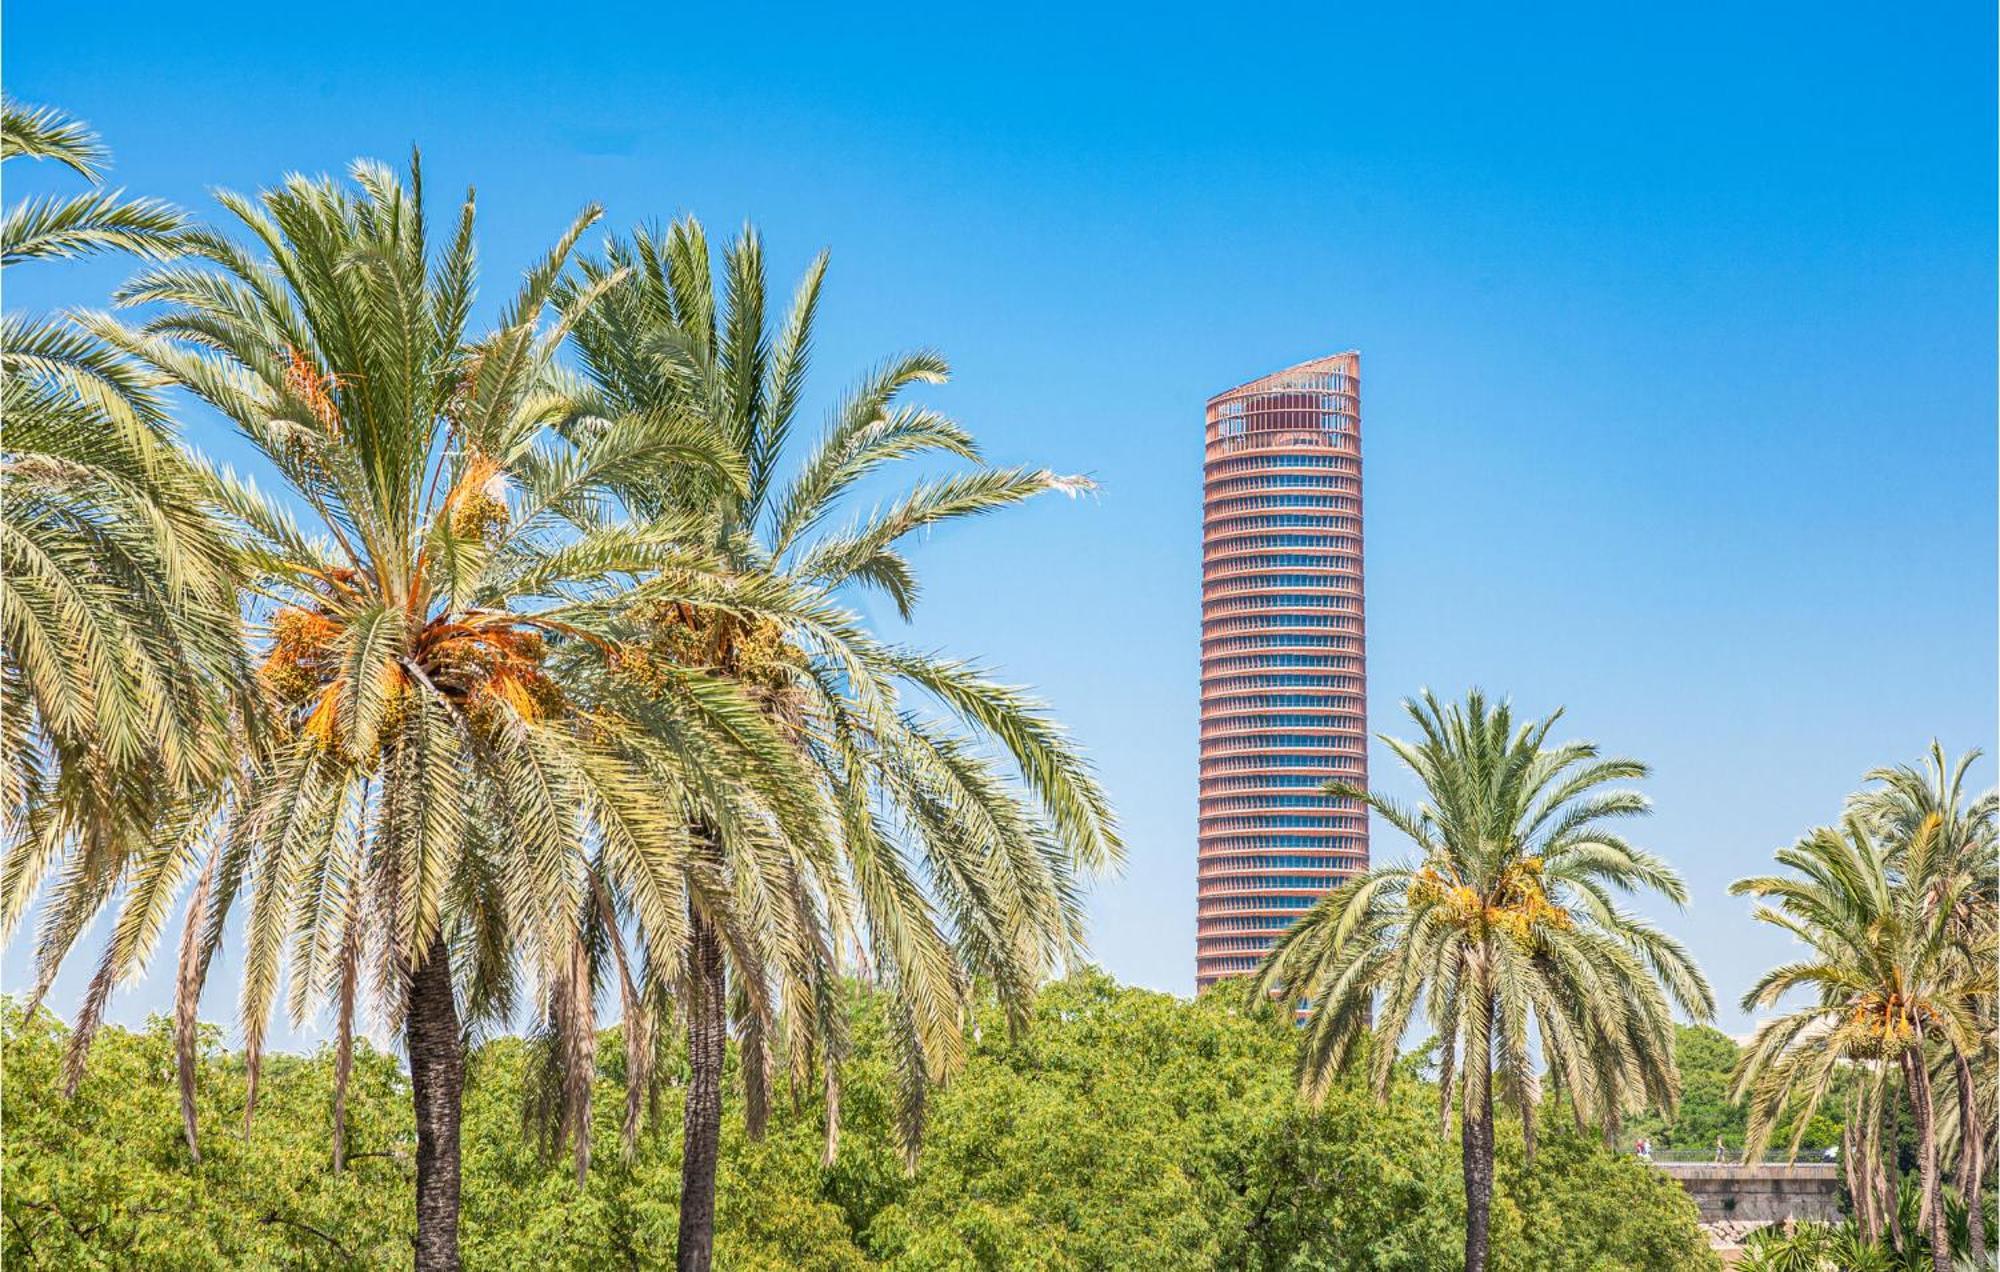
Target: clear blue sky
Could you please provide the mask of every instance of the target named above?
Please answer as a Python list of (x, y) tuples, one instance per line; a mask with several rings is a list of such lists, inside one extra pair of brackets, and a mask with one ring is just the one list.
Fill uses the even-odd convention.
[[(1103, 492), (940, 535), (920, 553), (930, 590), (911, 639), (984, 656), (1051, 698), (1100, 763), (1130, 839), (1130, 869), (1094, 897), (1096, 954), (1121, 979), (1183, 992), (1191, 988), (1200, 441), (1203, 400), (1216, 390), (1306, 357), (1355, 346), (1363, 352), (1372, 726), (1395, 731), (1402, 694), (1480, 684), (1536, 712), (1566, 703), (1574, 731), (1657, 765), (1647, 842), (1686, 873), (1696, 900), (1674, 920), (1729, 1003), (1783, 950), (1723, 888), (1838, 805), (1869, 766), (1914, 757), (1934, 734), (1954, 750), (1992, 743), (1996, 702), (1994, 17), (1991, 4), (1681, 6), (1636, 20), (1605, 4), (1516, 12), (1323, 5), (1235, 18), (1214, 6), (876, 11), (496, 3), (475, 19), (423, 4), (317, 13), (215, 2), (176, 10), (81, 3), (14, 5), (4, 57), (9, 91), (85, 115), (115, 147), (123, 184), (206, 210), (206, 187), (248, 188), (421, 144), (433, 192), (478, 183), (490, 293), (592, 198), (619, 224), (691, 210), (719, 229), (754, 217), (787, 277), (823, 244), (834, 250), (817, 367), (821, 395), (887, 350), (927, 343), (951, 355), (957, 380), (937, 394), (1000, 458), (1093, 473)], [(9, 304), (100, 303), (117, 270), (44, 268), (10, 283)], [(127, 1021), (167, 1001), (160, 975), (116, 1004)], [(17, 939), (4, 968), (17, 988), (26, 953)], [(1377, 858), (1402, 852), (1378, 827)]]

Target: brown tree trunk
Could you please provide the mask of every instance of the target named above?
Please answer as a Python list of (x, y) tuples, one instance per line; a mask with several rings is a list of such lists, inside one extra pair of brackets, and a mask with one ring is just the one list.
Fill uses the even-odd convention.
[(1924, 1222), (1931, 1244), (1933, 1272), (1951, 1272), (1952, 1264), (1948, 1225), (1938, 1192), (1941, 1183), (1932, 1093), (1928, 1069), (1922, 1050), (1920, 1032), (1918, 1043), (1903, 1054), (1903, 1062), (1910, 1093), (1913, 1119), (1918, 1139), (1920, 1180), (1922, 1185)]
[(1491, 1082), (1491, 1003), (1490, 996), (1475, 1013), (1473, 1032), (1465, 1042), (1464, 1093), (1461, 1127), (1462, 1165), (1467, 1206), (1464, 1260), (1465, 1272), (1484, 1272), (1487, 1265), (1494, 1164), (1493, 1100)]
[(1878, 1211), (1884, 1216), (1893, 1247), (1899, 1252), (1906, 1251), (1907, 1243), (1901, 1220), (1901, 1199), (1896, 1170), (1899, 1166), (1897, 1159), (1896, 1105), (1894, 1092), (1885, 1075), (1878, 1097), (1878, 1117), (1872, 1128), (1877, 1138), (1876, 1155), (1874, 1161), (1875, 1178), (1878, 1191)]
[[(1878, 1161), (1875, 1165), (1875, 1183), (1878, 1209), (1885, 1215), (1891, 1243), (1898, 1252), (1906, 1251), (1907, 1243), (1902, 1223), (1901, 1196), (1898, 1184), (1891, 1176), (1888, 1164)], [(1894, 1152), (1893, 1141), (1890, 1152)]]
[(1870, 1240), (1880, 1242), (1885, 1234), (1893, 1231), (1894, 1242), (1900, 1248), (1900, 1231), (1894, 1228), (1894, 1205), (1884, 1207), (1881, 1131), (1887, 1097), (1887, 1087), (1878, 1077), (1864, 1093), (1862, 1098), (1864, 1117), (1861, 1127), (1861, 1160), (1859, 1164), (1862, 1185), (1867, 1196), (1867, 1207), (1871, 1228)]
[(1863, 1240), (1872, 1243), (1878, 1239), (1868, 1189), (1864, 1180), (1862, 1150), (1863, 1138), (1858, 1124), (1861, 1102), (1857, 1100), (1850, 1108), (1850, 1121), (1842, 1130), (1840, 1149), (1843, 1172), (1859, 1233)]
[(1986, 1238), (1980, 1192), (1984, 1171), (1984, 1129), (1979, 1123), (1973, 1076), (1966, 1056), (1954, 1046), (1953, 1051), (1959, 1120), (1959, 1150), (1955, 1183), (1967, 1209), (1968, 1251), (1975, 1265), (1983, 1269), (1987, 1266)]
[(415, 1243), (415, 1268), (420, 1272), (453, 1272), (460, 1267), (458, 1236), (460, 1189), (460, 1132), (464, 1075), (464, 1059), (446, 946), (441, 933), (436, 936), (410, 984), (405, 1026), (417, 1131), (417, 1231)]
[(726, 1038), (725, 982), (722, 945), (715, 930), (699, 913), (692, 916), (692, 933), (689, 968), (691, 987), (687, 1003), (689, 1080), (684, 1108), (682, 1184), (676, 1262), (679, 1272), (710, 1272), (713, 1254), (715, 1189), (722, 1106), (722, 1084)]

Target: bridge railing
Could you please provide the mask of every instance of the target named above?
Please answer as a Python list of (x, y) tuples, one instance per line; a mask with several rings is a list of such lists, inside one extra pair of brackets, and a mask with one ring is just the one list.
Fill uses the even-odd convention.
[(1654, 1149), (1648, 1160), (1659, 1165), (1693, 1166), (1706, 1165), (1732, 1166), (1757, 1165), (1809, 1167), (1822, 1166), (1831, 1168), (1839, 1165), (1838, 1158), (1828, 1159), (1816, 1151), (1803, 1150), (1795, 1157), (1781, 1151), (1768, 1151), (1749, 1161), (1737, 1150), (1727, 1150), (1718, 1158), (1714, 1150), (1674, 1149)]

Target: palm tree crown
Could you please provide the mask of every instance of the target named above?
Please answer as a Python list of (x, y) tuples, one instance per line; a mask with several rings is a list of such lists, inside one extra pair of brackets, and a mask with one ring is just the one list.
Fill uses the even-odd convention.
[[(825, 849), (784, 842), (741, 820), (690, 826), (720, 880), (775, 880), (784, 903), (694, 916), (697, 945), (683, 965), (704, 974), (680, 985), (695, 1072), (687, 1105), (681, 1266), (704, 1267), (720, 1064), (725, 965), (752, 1130), (759, 1128), (774, 1065), (798, 1080), (810, 1064), (822, 1066), (829, 1156), (835, 1149), (843, 1034), (828, 978), (843, 966), (860, 966), (896, 1004), (901, 1129), (914, 1156), (927, 1085), (958, 1067), (973, 983), (983, 977), (1023, 1022), (1034, 986), (1082, 950), (1081, 877), (1116, 865), (1120, 851), (1107, 801), (1085, 761), (1037, 702), (964, 663), (898, 647), (876, 638), (837, 599), (848, 587), (878, 590), (907, 618), (920, 587), (901, 545), (918, 530), (1088, 484), (1041, 469), (985, 467), (968, 432), (936, 411), (899, 401), (907, 388), (944, 379), (943, 359), (925, 351), (886, 360), (836, 402), (818, 439), (804, 446), (796, 434), (826, 257), (814, 260), (788, 309), (771, 321), (761, 242), (747, 229), (715, 262), (701, 225), (691, 219), (614, 242), (581, 269), (576, 289), (603, 288), (602, 298), (574, 328), (582, 375), (570, 429), (605, 436), (651, 424), (709, 452), (705, 467), (627, 468), (609, 479), (629, 532), (646, 536), (661, 519), (726, 564), (734, 608), (701, 611), (644, 597), (628, 608), (629, 646), (656, 664), (699, 668), (743, 687), (812, 775), (812, 789), (833, 813)], [(832, 529), (843, 496), (886, 465), (926, 454), (973, 461), (972, 469), (918, 483), (870, 515)]]
[[(1966, 801), (1963, 785), (1973, 754), (1952, 766), (1934, 743), (1924, 770), (1906, 766), (1872, 771), (1873, 787), (1852, 798), (1842, 826), (1819, 828), (1775, 856), (1785, 873), (1740, 879), (1731, 892), (1759, 898), (1752, 915), (1791, 934), (1809, 954), (1768, 971), (1743, 997), (1745, 1011), (1771, 1011), (1797, 991), (1810, 1001), (1761, 1023), (1738, 1065), (1735, 1090), (1750, 1105), (1749, 1148), (1765, 1145), (1780, 1118), (1797, 1108), (1793, 1152), (1806, 1122), (1842, 1075), (1858, 1075), (1857, 1106), (1871, 1134), (1858, 1204), (1865, 1234), (1873, 1236), (1879, 1223), (1873, 1127), (1882, 1114), (1886, 1083), (1900, 1077), (1919, 1139), (1919, 1171), (1936, 1267), (1951, 1263), (1940, 1200), (1942, 1129), (1951, 1125), (1957, 1141), (1960, 1189), (1976, 1195), (1983, 1175), (1985, 1102), (1974, 1074), (1994, 1047), (1996, 924), (1993, 901), (1994, 799), (1991, 793)], [(1949, 1082), (1958, 1097), (1953, 1115), (1939, 1115), (1932, 1095), (1939, 1078)], [(1968, 1216), (1972, 1242), (1984, 1258), (1984, 1217)]]
[(1954, 1101), (1937, 1112), (1939, 1152), (1951, 1152), (1956, 1162), (1954, 1185), (1966, 1202), (1969, 1254), (1979, 1264), (1986, 1260), (1985, 1215), (1981, 1198), (1996, 1118), (1993, 1073), (2000, 1065), (2000, 997), (1996, 997), (1992, 965), (2000, 938), (2000, 790), (1969, 794), (1966, 777), (1982, 753), (1975, 749), (1952, 762), (1935, 739), (1920, 764), (1877, 768), (1866, 776), (1873, 785), (1851, 798), (1850, 807), (1885, 839), (1892, 864), (1906, 864), (1912, 848), (1921, 846), (1929, 863), (1926, 905), (1934, 909), (1946, 906), (1952, 948), (1960, 958), (1965, 1006), (1977, 1023), (1979, 1047), (1971, 1052), (1950, 1045), (1932, 1060), (1938, 1079), (1952, 1089)]
[[(11, 935), (49, 874), (58, 880), (37, 941), (37, 1000), (78, 935), (109, 900), (135, 857), (175, 851), (174, 841), (195, 830), (228, 760), (226, 687), (246, 679), (239, 637), (234, 549), (209, 513), (201, 474), (177, 445), (153, 374), (67, 317), (47, 318), (10, 313), (0, 320), (0, 414), (7, 422), (4, 455), (0, 457), (0, 646), (0, 789), (4, 789), (8, 847), (0, 875), (0, 935)], [(0, 217), (0, 254), (8, 266), (116, 251), (159, 260), (178, 251), (184, 218), (167, 206), (96, 187), (82, 194), (27, 198)], [(0, 101), (0, 158), (49, 158), (96, 184), (108, 159), (93, 133), (59, 112)]]
[[(655, 602), (702, 603), (704, 563), (666, 538), (582, 527), (563, 508), (604, 497), (594, 445), (630, 445), (629, 435), (563, 434), (567, 400), (554, 381), (556, 350), (595, 290), (569, 295), (551, 323), (551, 298), (575, 242), (597, 216), (588, 209), (525, 278), (489, 333), (469, 333), (475, 278), (471, 195), (447, 238), (431, 241), (416, 161), (407, 185), (380, 164), (356, 163), (351, 185), (297, 177), (255, 199), (220, 195), (249, 244), (204, 229), (182, 238), (192, 262), (160, 265), (129, 283), (120, 298), (163, 308), (137, 332), (100, 320), (96, 330), (229, 419), (272, 466), (308, 526), (240, 480), (216, 478), (212, 492), (241, 532), (261, 639), (254, 702), (242, 715), (243, 752), (224, 793), (219, 835), (192, 839), (133, 875), (104, 984), (142, 961), (182, 879), (197, 877), (181, 952), (179, 1021), (185, 1067), (199, 990), (234, 903), (248, 900), (241, 1014), (253, 1099), (266, 1026), (286, 963), (295, 1019), (333, 1006), (343, 1076), (358, 997), (407, 1038), (419, 1112), (419, 1264), (454, 1264), (461, 1029), (508, 1019), (524, 990), (540, 1005), (564, 996), (589, 933), (612, 914), (670, 974), (687, 939), (689, 875), (683, 804), (728, 798), (802, 840), (823, 820), (793, 755), (734, 686), (673, 666), (649, 680), (644, 720), (624, 712), (616, 597), (643, 577)], [(706, 761), (693, 790), (689, 756)]]
[[(1925, 906), (1924, 889), (1902, 886), (1887, 850), (1856, 817), (1841, 826), (1821, 828), (1776, 855), (1787, 874), (1747, 878), (1732, 884), (1732, 893), (1760, 898), (1752, 916), (1786, 931), (1807, 946), (1808, 957), (1768, 970), (1743, 996), (1744, 1010), (1770, 1011), (1791, 991), (1807, 990), (1815, 1001), (1762, 1023), (1739, 1068), (1738, 1088), (1750, 1101), (1749, 1149), (1761, 1150), (1791, 1099), (1805, 1099), (1796, 1138), (1839, 1072), (1854, 1060), (1898, 1064), (1928, 1036), (1975, 1047), (1975, 1022), (1966, 1016), (1961, 991), (1963, 957), (1949, 937), (1945, 914)], [(1921, 878), (1934, 868), (1921, 841), (1910, 863)]]
[[(838, 811), (843, 875), (831, 894), (876, 979), (911, 995), (913, 1011), (955, 1031), (966, 983), (956, 967), (993, 980), (1013, 1003), (1082, 943), (1073, 874), (1112, 867), (1120, 854), (1107, 802), (1081, 756), (1035, 702), (967, 665), (882, 643), (843, 610), (793, 611), (747, 598), (737, 615), (704, 617), (656, 604), (632, 612), (667, 660), (714, 669), (748, 686), (781, 725)], [(906, 616), (918, 595), (917, 577), (899, 548), (917, 530), (1088, 484), (1041, 469), (985, 467), (921, 483), (854, 524), (828, 530), (843, 495), (882, 466), (932, 452), (978, 461), (972, 436), (939, 412), (897, 402), (908, 387), (945, 378), (944, 360), (926, 351), (886, 360), (834, 404), (824, 430), (786, 477), (827, 258), (815, 259), (786, 312), (766, 332), (767, 288), (760, 240), (748, 230), (724, 252), (719, 286), (701, 225), (687, 218), (663, 234), (643, 231), (584, 265), (582, 288), (621, 278), (577, 324), (575, 337), (588, 387), (578, 395), (581, 417), (596, 427), (657, 417), (721, 442), (717, 461), (706, 468), (628, 471), (612, 483), (633, 518), (697, 522), (745, 597), (832, 597), (844, 586), (882, 589)], [(1024, 803), (992, 760), (948, 726), (952, 717), (998, 747), (1034, 796)], [(913, 691), (946, 709), (947, 718), (903, 705)], [(945, 1036), (925, 1029), (934, 1061)]]

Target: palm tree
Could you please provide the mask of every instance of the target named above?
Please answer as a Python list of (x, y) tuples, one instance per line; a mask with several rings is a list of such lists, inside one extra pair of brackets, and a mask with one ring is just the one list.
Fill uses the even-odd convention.
[(296, 176), (257, 197), (218, 196), (249, 243), (205, 230), (183, 236), (192, 262), (158, 266), (126, 285), (121, 300), (163, 307), (137, 332), (100, 320), (94, 329), (229, 420), (281, 477), (288, 507), (231, 478), (212, 483), (243, 538), (261, 641), (255, 690), (212, 837), (194, 836), (129, 873), (107, 964), (121, 977), (142, 961), (185, 878), (195, 879), (179, 953), (177, 1021), (190, 1146), (194, 1007), (234, 905), (247, 904), (241, 1011), (252, 1111), (268, 1018), (287, 963), (295, 1021), (332, 1006), (336, 1024), (335, 1167), (344, 1152), (344, 1092), (358, 998), (406, 1042), (417, 1125), (417, 1267), (457, 1267), (459, 1127), (466, 1031), (510, 1020), (525, 994), (540, 1010), (576, 985), (578, 955), (610, 915), (670, 970), (688, 941), (689, 892), (702, 889), (681, 809), (724, 802), (802, 842), (822, 833), (802, 765), (735, 686), (674, 667), (653, 669), (638, 718), (618, 639), (624, 597), (642, 580), (653, 602), (707, 605), (717, 576), (663, 524), (646, 534), (579, 528), (561, 509), (601, 497), (599, 450), (672, 464), (700, 460), (702, 445), (657, 421), (631, 421), (591, 436), (565, 437), (553, 362), (566, 330), (596, 293), (573, 293), (551, 323), (551, 296), (576, 241), (598, 215), (588, 208), (527, 275), (488, 333), (467, 331), (475, 283), (472, 195), (441, 243), (431, 241), (416, 159), (406, 183), (378, 163), (353, 164), (350, 184)]
[(1956, 1096), (1953, 1107), (1939, 1114), (1955, 1147), (1954, 1186), (1966, 1201), (1969, 1251), (1976, 1264), (1986, 1263), (1986, 1238), (1981, 1195), (1992, 1122), (1985, 1094), (1991, 1087), (1978, 1081), (1973, 1069), (1992, 1056), (2000, 1023), (2000, 1002), (1981, 982), (1989, 982), (2000, 914), (2000, 792), (1990, 791), (1968, 798), (1965, 778), (1981, 753), (1975, 749), (1952, 763), (1935, 739), (1921, 764), (1874, 769), (1866, 776), (1872, 787), (1850, 798), (1850, 807), (1883, 837), (1894, 866), (1906, 862), (1920, 839), (1930, 838), (1930, 906), (1955, 899), (1948, 918), (1952, 948), (1964, 960), (1960, 971), (1971, 995), (1968, 1005), (1980, 1023), (1978, 1051), (1970, 1054), (1953, 1046), (1936, 1066)]
[[(1966, 958), (1964, 973), (1971, 983), (1990, 970), (1978, 962), (1980, 950), (1992, 950), (2000, 920), (2000, 791), (1968, 796), (1965, 777), (1981, 754), (1975, 749), (1951, 763), (1935, 739), (1920, 766), (1906, 764), (1873, 770), (1865, 779), (1877, 785), (1849, 800), (1852, 807), (1884, 836), (1899, 861), (1920, 836), (1936, 836), (1932, 905), (1948, 894), (1957, 898), (1950, 919), (1953, 946)], [(1942, 1068), (1954, 1093), (1954, 1108), (1946, 1110), (1956, 1151), (1952, 1185), (1965, 1200), (1969, 1242), (1973, 1261), (1986, 1265), (1986, 1213), (1980, 1204), (1992, 1118), (1982, 1111), (1990, 1085), (1973, 1076), (1975, 1067), (1990, 1064), (2000, 1024), (2000, 1003), (1989, 993), (1976, 995), (1969, 1004), (1980, 1025), (1980, 1050), (1973, 1055), (1951, 1047)]]
[(822, 433), (785, 477), (802, 399), (826, 257), (814, 260), (784, 316), (771, 325), (761, 242), (748, 228), (724, 252), (719, 283), (703, 228), (691, 219), (611, 243), (576, 286), (605, 291), (574, 331), (583, 377), (572, 427), (580, 432), (647, 418), (677, 419), (719, 442), (727, 461), (711, 470), (629, 471), (612, 484), (635, 524), (697, 522), (699, 547), (726, 562), (739, 596), (824, 597), (818, 612), (745, 604), (731, 615), (649, 603), (628, 612), (658, 663), (703, 669), (743, 686), (788, 740), (835, 816), (830, 858), (813, 859), (744, 825), (691, 825), (708, 867), (742, 888), (759, 878), (780, 880), (789, 903), (768, 911), (810, 916), (779, 940), (726, 940), (727, 922), (692, 911), (686, 981), (675, 987), (686, 1016), (691, 1077), (685, 1107), (679, 1267), (710, 1266), (726, 1004), (733, 1004), (751, 1132), (760, 1130), (770, 1069), (781, 1054), (796, 1082), (817, 1055), (825, 1086), (829, 1161), (836, 1145), (842, 1020), (829, 995), (843, 947), (896, 1005), (901, 1130), (913, 1163), (927, 1083), (945, 1078), (964, 1058), (962, 1032), (975, 979), (988, 983), (1024, 1026), (1035, 985), (1083, 948), (1079, 877), (1114, 866), (1121, 855), (1108, 804), (1084, 761), (1038, 703), (966, 664), (884, 644), (831, 600), (842, 588), (874, 588), (908, 618), (919, 584), (900, 546), (918, 530), (1088, 484), (1041, 469), (979, 467), (917, 484), (871, 515), (827, 532), (845, 494), (886, 464), (930, 453), (977, 461), (973, 438), (942, 414), (898, 401), (907, 388), (945, 378), (943, 359), (925, 351), (884, 361), (835, 404)]
[(1768, 1227), (1753, 1235), (1745, 1252), (1734, 1266), (1745, 1272), (1894, 1272), (1898, 1265), (1889, 1252), (1851, 1222), (1837, 1226), (1814, 1223)]
[(1646, 812), (1644, 797), (1606, 784), (1643, 778), (1648, 769), (1633, 759), (1605, 758), (1588, 742), (1551, 743), (1548, 735), (1562, 713), (1516, 726), (1510, 707), (1473, 690), (1462, 704), (1444, 705), (1428, 693), (1404, 704), (1422, 739), (1381, 739), (1422, 784), (1425, 800), (1413, 809), (1385, 795), (1333, 782), (1329, 794), (1363, 802), (1416, 844), (1421, 858), (1413, 865), (1374, 868), (1336, 888), (1282, 936), (1251, 983), (1253, 996), (1308, 1003), (1298, 1072), (1303, 1095), (1316, 1102), (1357, 1055), (1374, 1015), (1372, 1081), (1386, 1095), (1399, 1041), (1421, 1002), (1442, 1050), (1441, 1119), (1459, 1103), (1467, 1215), (1464, 1267), (1475, 1272), (1486, 1267), (1492, 1183), (1496, 1083), (1517, 1103), (1532, 1157), (1537, 1083), (1530, 1057), (1535, 1042), (1580, 1125), (1611, 1120), (1648, 1102), (1672, 1109), (1678, 1094), (1672, 1004), (1699, 1021), (1714, 1011), (1710, 989), (1685, 949), (1619, 905), (1615, 895), (1651, 889), (1682, 905), (1686, 890), (1674, 870), (1611, 830), (1610, 822)]
[[(178, 448), (155, 383), (145, 370), (70, 320), (7, 314), (0, 322), (0, 412), (6, 423), (0, 478), (0, 765), (6, 810), (6, 856), (0, 867), (0, 937), (11, 936), (44, 879), (55, 873), (61, 902), (47, 908), (38, 941), (36, 1001), (86, 922), (110, 899), (117, 879), (135, 854), (168, 850), (226, 764), (226, 710), (218, 687), (243, 681), (232, 549), (204, 505), (198, 474)], [(113, 252), (160, 259), (176, 251), (184, 219), (167, 206), (97, 187), (81, 194), (30, 198), (10, 207), (0, 221), (0, 254), (7, 266)], [(52, 159), (94, 184), (100, 181), (107, 154), (88, 129), (59, 112), (0, 101), (0, 158)]]
[[(1813, 1003), (1764, 1022), (1739, 1060), (1735, 1091), (1749, 1102), (1748, 1149), (1761, 1150), (1787, 1107), (1797, 1102), (1796, 1122), (1803, 1127), (1839, 1073), (1854, 1063), (1891, 1066), (1900, 1072), (1916, 1129), (1924, 1216), (1935, 1269), (1947, 1272), (1951, 1265), (1940, 1187), (1938, 1127), (1927, 1046), (1934, 1043), (1969, 1055), (1979, 1047), (1980, 1026), (1968, 990), (1968, 957), (1956, 947), (1952, 917), (1973, 880), (1957, 872), (1939, 843), (1937, 820), (1895, 850), (1882, 846), (1859, 816), (1851, 813), (1841, 828), (1822, 827), (1776, 855), (1788, 873), (1739, 880), (1731, 892), (1760, 898), (1753, 917), (1781, 928), (1808, 947), (1809, 956), (1768, 971), (1743, 997), (1745, 1011), (1767, 1011), (1794, 989), (1813, 992)], [(1990, 943), (1970, 958), (1990, 968), (1995, 952)]]

